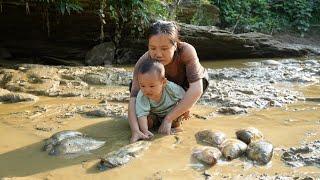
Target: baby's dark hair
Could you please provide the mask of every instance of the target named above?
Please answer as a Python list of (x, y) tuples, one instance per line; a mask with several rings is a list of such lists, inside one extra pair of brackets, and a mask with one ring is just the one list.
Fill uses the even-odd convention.
[(158, 73), (160, 77), (165, 77), (165, 70), (164, 65), (157, 61), (153, 59), (148, 59), (143, 62), (142, 63), (139, 68), (138, 71), (138, 73), (144, 74), (154, 71)]

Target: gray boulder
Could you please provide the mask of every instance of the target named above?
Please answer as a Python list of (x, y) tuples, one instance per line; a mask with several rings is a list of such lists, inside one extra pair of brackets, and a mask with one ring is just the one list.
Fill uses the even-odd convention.
[(14, 103), (26, 101), (37, 101), (39, 98), (36, 96), (30, 94), (22, 93), (17, 93), (11, 92), (7, 90), (3, 89), (0, 88), (0, 102), (9, 103)]
[(310, 46), (282, 43), (274, 39), (272, 36), (260, 33), (252, 33), (234, 34), (228, 31), (220, 30), (213, 26), (197, 26), (188, 24), (184, 24), (180, 24), (181, 30), (181, 38), (185, 41), (195, 46), (200, 57), (200, 58), (213, 59), (218, 57), (221, 58), (236, 58), (243, 57), (241, 58), (262, 57), (283, 57), (302, 56), (310, 54), (319, 55), (320, 53), (320, 49), (311, 47)]
[(125, 146), (116, 151), (113, 151), (107, 154), (105, 157), (101, 158), (100, 162), (98, 165), (98, 169), (102, 171), (103, 170), (107, 170), (105, 169), (121, 166), (128, 163), (128, 162), (137, 157), (148, 148), (151, 144), (151, 142), (145, 141), (138, 141), (138, 142), (131, 144)]
[(88, 65), (111, 65), (114, 59), (115, 49), (115, 45), (111, 42), (105, 42), (94, 47), (87, 53), (85, 59), (85, 63)]

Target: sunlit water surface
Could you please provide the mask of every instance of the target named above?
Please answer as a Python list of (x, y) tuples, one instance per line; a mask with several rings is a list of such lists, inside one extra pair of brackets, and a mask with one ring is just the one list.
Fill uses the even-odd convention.
[[(259, 110), (253, 110), (244, 115), (217, 115), (207, 120), (193, 118), (183, 124), (184, 131), (177, 135), (181, 141), (177, 142), (176, 136), (165, 136), (156, 135), (150, 148), (140, 157), (135, 159), (125, 166), (101, 172), (96, 169), (96, 165), (100, 157), (109, 152), (127, 144), (130, 136), (130, 129), (127, 121), (123, 119), (103, 118), (90, 118), (80, 115), (64, 120), (59, 121), (50, 113), (34, 118), (23, 117), (23, 112), (33, 111), (35, 105), (44, 106), (75, 106), (89, 104), (97, 104), (99, 100), (91, 100), (83, 98), (58, 98), (40, 97), (39, 101), (35, 103), (0, 104), (0, 177), (21, 177), (39, 179), (161, 179), (204, 179), (203, 170), (211, 174), (214, 179), (229, 178), (237, 178), (251, 174), (266, 174), (272, 176), (276, 174), (291, 175), (309, 175), (316, 178), (320, 178), (320, 169), (316, 167), (310, 167), (292, 168), (285, 165), (281, 160), (281, 148), (286, 148), (294, 146), (299, 146), (303, 143), (320, 139), (320, 102), (309, 102), (301, 101), (284, 107)], [(193, 134), (204, 129), (222, 130), (230, 137), (235, 137), (235, 130), (250, 126), (254, 126), (264, 133), (265, 139), (271, 142), (275, 147), (275, 152), (271, 163), (265, 166), (255, 166), (243, 159), (237, 159), (230, 162), (220, 162), (212, 167), (206, 167), (191, 158), (191, 150), (198, 145)], [(50, 156), (46, 153), (41, 151), (44, 139), (50, 137), (53, 133), (67, 129), (79, 130), (94, 138), (107, 141), (106, 145), (90, 154), (71, 159)], [(243, 63), (257, 60), (231, 60), (227, 61), (202, 62), (206, 68), (244, 67)], [(296, 86), (296, 90), (303, 92), (305, 96), (314, 97), (320, 97), (320, 83), (307, 86)], [(204, 116), (214, 111), (212, 107), (198, 105), (191, 111)], [(54, 128), (49, 132), (36, 130), (35, 127), (40, 124), (45, 124)], [(133, 67), (124, 67), (130, 69)]]

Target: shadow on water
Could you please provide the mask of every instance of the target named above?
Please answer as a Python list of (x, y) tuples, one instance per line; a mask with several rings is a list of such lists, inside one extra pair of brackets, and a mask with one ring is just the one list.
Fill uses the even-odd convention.
[[(76, 158), (72, 159), (67, 159), (62, 157), (50, 156), (46, 152), (40, 151), (43, 145), (43, 141), (36, 143), (32, 144), (0, 155), (0, 177), (12, 177), (27, 176), (42, 172), (50, 171), (56, 169), (83, 163), (84, 162), (92, 160), (98, 160), (98, 158), (129, 143), (130, 131), (128, 123), (126, 120), (113, 119), (85, 127), (77, 130), (93, 138), (106, 141), (105, 145), (99, 149), (94, 151), (87, 155), (80, 156)], [(90, 170), (91, 173), (100, 171)]]

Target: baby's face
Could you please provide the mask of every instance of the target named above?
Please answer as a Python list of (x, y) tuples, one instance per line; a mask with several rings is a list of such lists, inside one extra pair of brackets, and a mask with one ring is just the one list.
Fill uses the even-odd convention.
[(151, 99), (155, 101), (160, 101), (162, 94), (162, 90), (164, 86), (165, 82), (165, 78), (163, 78), (159, 77), (159, 74), (154, 71), (152, 72), (145, 73), (143, 74), (139, 73), (138, 76), (138, 81), (141, 89), (144, 95)]

